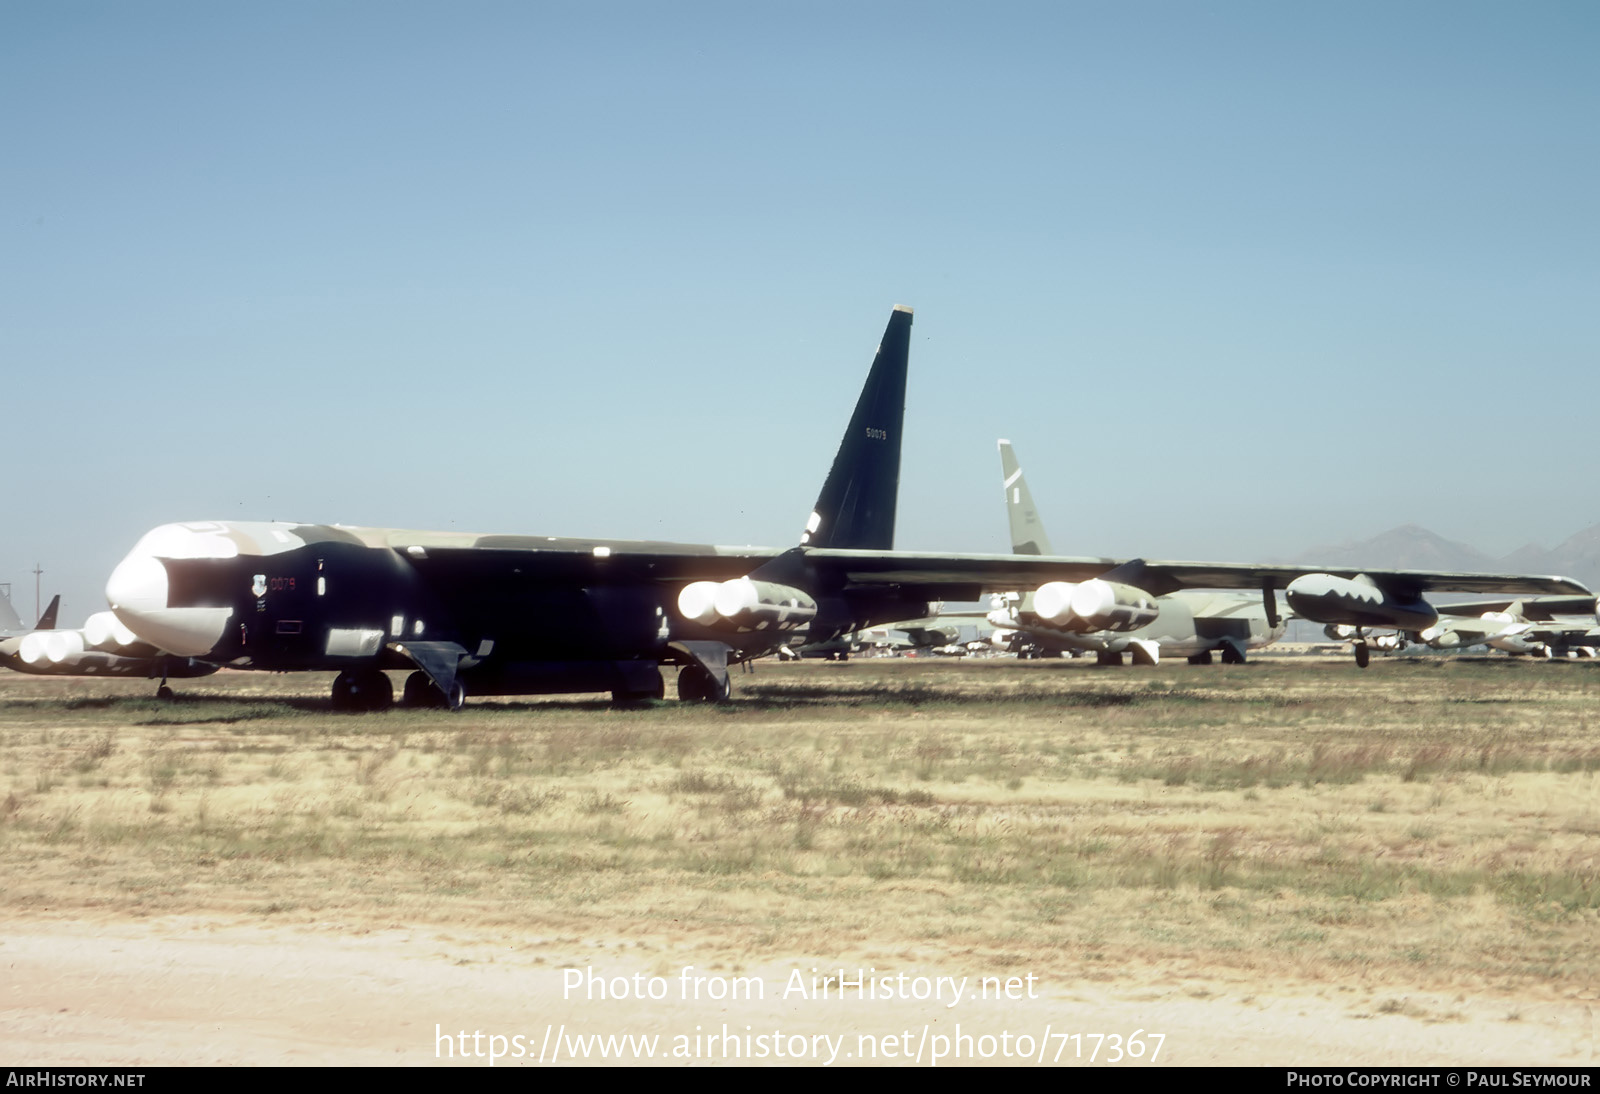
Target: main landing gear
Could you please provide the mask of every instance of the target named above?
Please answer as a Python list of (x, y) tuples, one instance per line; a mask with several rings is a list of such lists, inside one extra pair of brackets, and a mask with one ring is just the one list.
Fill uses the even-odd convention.
[(731, 682), (725, 678), (720, 680), (697, 665), (690, 665), (680, 671), (678, 679), (678, 694), (681, 701), (727, 702), (731, 693)]
[(669, 647), (679, 656), (674, 659), (684, 666), (678, 675), (678, 694), (680, 701), (727, 702), (731, 693), (731, 683), (727, 670), (732, 649), (722, 642), (694, 640), (674, 642)]
[(611, 692), (613, 704), (619, 706), (629, 706), (643, 704), (653, 700), (663, 700), (665, 696), (665, 681), (658, 668), (654, 673), (653, 685), (644, 688), (622, 689), (615, 689)]
[(331, 699), (335, 710), (351, 712), (374, 712), (388, 709), (393, 702), (393, 687), (385, 673), (377, 669), (352, 669), (340, 672), (333, 683)]
[(459, 680), (453, 682), (449, 694), (441, 690), (425, 672), (415, 670), (407, 677), (403, 687), (402, 704), (408, 708), (457, 710), (464, 704), (464, 688)]
[[(377, 712), (389, 709), (394, 700), (393, 687), (386, 673), (377, 669), (352, 669), (340, 672), (333, 683), (332, 700), (335, 710), (351, 712)], [(464, 703), (464, 689), (460, 681), (454, 681), (448, 694), (440, 689), (425, 672), (417, 671), (410, 674), (404, 683), (401, 700), (407, 708), (458, 710)]]
[(1186, 659), (1189, 664), (1208, 666), (1214, 664), (1214, 656), (1219, 657), (1223, 665), (1238, 665), (1246, 663), (1245, 649), (1233, 641), (1225, 639), (1217, 646), (1215, 654), (1209, 649), (1190, 655)]

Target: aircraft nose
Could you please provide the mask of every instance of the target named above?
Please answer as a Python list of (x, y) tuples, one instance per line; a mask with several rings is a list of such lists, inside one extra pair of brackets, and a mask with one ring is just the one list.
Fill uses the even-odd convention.
[(125, 558), (114, 570), (106, 585), (106, 598), (115, 612), (145, 613), (167, 608), (168, 580), (166, 568), (154, 556), (136, 551)]
[(161, 560), (140, 545), (115, 568), (106, 585), (107, 602), (117, 618), (140, 639), (170, 653), (183, 656), (202, 657), (212, 652), (221, 639), (232, 613), (228, 607), (168, 607), (168, 571)]

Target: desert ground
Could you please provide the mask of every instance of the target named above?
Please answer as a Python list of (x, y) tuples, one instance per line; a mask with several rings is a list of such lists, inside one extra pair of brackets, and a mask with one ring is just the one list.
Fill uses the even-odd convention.
[(1100, 669), (1083, 663), (883, 659), (757, 666), (722, 707), (668, 702), (618, 710), (596, 696), (474, 701), (463, 710), (337, 715), (327, 705), (328, 675), (223, 674), (176, 684), (178, 699), (160, 703), (148, 682), (0, 676), (0, 1043), (10, 1064), (123, 1066), (230, 1063), (515, 1065), (613, 1062), (922, 1065), (1592, 1065), (1596, 1052), (1600, 930), (1600, 749), (1587, 720), (1600, 712), (1600, 664), (1484, 658), (1385, 658), (1361, 672), (1347, 658), (1285, 657), (1236, 666)]

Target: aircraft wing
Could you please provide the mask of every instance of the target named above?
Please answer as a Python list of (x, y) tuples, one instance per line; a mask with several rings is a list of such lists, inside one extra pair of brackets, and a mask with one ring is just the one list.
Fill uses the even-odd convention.
[(803, 549), (805, 562), (820, 572), (842, 580), (845, 587), (899, 586), (913, 588), (935, 600), (972, 601), (989, 592), (1030, 588), (1047, 581), (1083, 581), (1103, 575), (1120, 565), (1116, 559), (1084, 557), (971, 554), (918, 554), (913, 552), (830, 549)]
[(600, 580), (627, 580), (673, 582), (731, 579), (742, 576), (783, 552), (765, 547), (732, 547), (625, 541), (550, 539), (539, 537), (483, 536), (473, 546), (394, 542), (389, 544), (409, 560), (418, 573), (449, 583), (484, 581), (518, 583)]
[(1442, 591), (1515, 593), (1532, 595), (1553, 594), (1592, 595), (1585, 585), (1571, 578), (1560, 576), (1413, 570), (1379, 570), (1345, 566), (1329, 567), (1312, 564), (1276, 565), (1196, 563), (1155, 561), (1143, 564), (1148, 568), (1171, 579), (1178, 588), (1285, 588), (1298, 577), (1313, 573), (1351, 579), (1364, 575), (1380, 586), (1394, 592), (1413, 592), (1417, 594)]
[[(1526, 633), (1527, 625), (1500, 621), (1484, 620), (1479, 617), (1455, 616), (1441, 615), (1439, 622), (1431, 629), (1440, 632), (1452, 632), (1465, 640), (1461, 645), (1468, 645), (1481, 643), (1492, 637), (1510, 633)], [(1422, 632), (1424, 638), (1430, 637), (1429, 630)]]
[(1528, 628), (1524, 633), (1526, 637), (1554, 645), (1600, 647), (1600, 627), (1573, 624), (1565, 626), (1537, 625)]
[(1453, 616), (1478, 616), (1491, 612), (1507, 612), (1516, 607), (1522, 619), (1530, 621), (1549, 621), (1558, 616), (1594, 615), (1597, 609), (1596, 598), (1592, 595), (1566, 595), (1519, 598), (1501, 598), (1437, 604), (1441, 613)]
[(1048, 581), (1076, 582), (1101, 577), (1130, 584), (1157, 596), (1188, 588), (1225, 589), (1284, 589), (1295, 579), (1312, 573), (1351, 579), (1364, 575), (1394, 593), (1413, 595), (1434, 591), (1516, 594), (1590, 594), (1583, 584), (1567, 577), (1410, 570), (1391, 571), (1301, 564), (1289, 565), (1133, 560), (1129, 561), (1089, 557), (970, 554), (918, 554), (910, 552), (825, 549), (803, 549), (806, 561), (819, 570), (842, 574), (848, 587), (900, 585), (948, 600), (973, 600), (988, 592), (1033, 588)]
[(803, 567), (829, 588), (858, 590), (897, 589), (932, 600), (974, 601), (989, 593), (1036, 589), (1047, 581), (1080, 582), (1100, 577), (1132, 585), (1157, 596), (1183, 589), (1283, 589), (1296, 578), (1315, 573), (1351, 579), (1363, 574), (1392, 594), (1413, 596), (1435, 591), (1531, 596), (1561, 595), (1592, 606), (1594, 598), (1581, 583), (1566, 577), (1424, 571), (1387, 571), (1339, 567), (1132, 560), (1092, 557), (941, 553), (805, 547), (787, 549), (511, 536), (482, 536), (468, 543), (407, 542), (399, 535), (387, 543), (410, 561), (417, 572), (444, 589), (541, 583), (625, 580), (674, 584), (735, 579), (754, 572), (808, 586), (792, 568)]

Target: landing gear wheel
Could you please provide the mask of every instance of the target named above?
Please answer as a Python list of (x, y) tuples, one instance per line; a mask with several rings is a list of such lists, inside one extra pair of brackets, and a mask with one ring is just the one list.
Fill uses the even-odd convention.
[(653, 700), (663, 700), (665, 696), (665, 681), (658, 671), (654, 687), (637, 691), (617, 689), (611, 692), (613, 705), (624, 706), (643, 704)]
[(1211, 665), (1213, 662), (1213, 656), (1211, 650), (1205, 650), (1187, 657), (1187, 662), (1192, 665)]
[(1221, 660), (1223, 664), (1233, 665), (1246, 663), (1246, 659), (1244, 655), (1237, 647), (1230, 645), (1224, 645), (1221, 651)]
[(1099, 651), (1097, 654), (1097, 665), (1102, 666), (1121, 666), (1124, 662), (1123, 656), (1121, 652)]
[(343, 670), (335, 679), (332, 690), (332, 702), (336, 710), (355, 712), (373, 712), (385, 710), (393, 703), (393, 687), (386, 674), (377, 669)]
[(402, 701), (405, 707), (427, 709), (445, 709), (447, 705), (447, 697), (424, 672), (415, 671), (407, 677), (403, 686)]
[(692, 665), (681, 670), (678, 680), (678, 693), (680, 701), (724, 702), (728, 700), (731, 690), (731, 683), (717, 680), (698, 666)]
[(684, 668), (679, 674), (678, 681), (678, 696), (680, 701), (689, 702), (705, 700), (706, 696), (706, 686), (708, 680), (704, 673), (694, 667)]
[(156, 698), (163, 700), (171, 700), (175, 698), (175, 693), (171, 687), (164, 683), (158, 687), (156, 694)]
[(1354, 648), (1355, 660), (1358, 667), (1363, 668), (1368, 667), (1370, 660), (1370, 647), (1364, 642), (1356, 644)]

